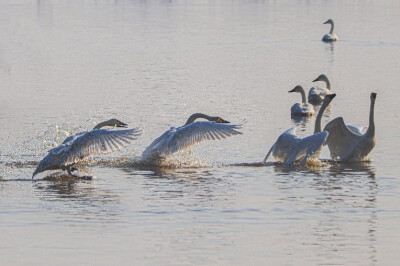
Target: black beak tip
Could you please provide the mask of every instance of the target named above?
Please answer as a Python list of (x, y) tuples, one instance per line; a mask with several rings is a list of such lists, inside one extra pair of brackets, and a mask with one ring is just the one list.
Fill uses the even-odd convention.
[(230, 123), (230, 122), (226, 120), (225, 119), (223, 123)]
[(317, 78), (315, 79), (311, 82), (316, 82), (320, 80)]

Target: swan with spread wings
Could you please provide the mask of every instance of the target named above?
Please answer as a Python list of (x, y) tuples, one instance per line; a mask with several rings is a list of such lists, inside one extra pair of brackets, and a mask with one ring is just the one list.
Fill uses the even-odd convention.
[(65, 170), (72, 176), (72, 171), (76, 170), (73, 166), (78, 163), (84, 162), (90, 157), (94, 155), (111, 153), (112, 152), (118, 151), (127, 146), (141, 134), (141, 130), (137, 128), (122, 130), (117, 130), (101, 129), (106, 126), (119, 127), (126, 127), (126, 124), (116, 119), (110, 119), (95, 126), (93, 130), (89, 131), (80, 132), (65, 139), (63, 143), (57, 147), (50, 150), (46, 156), (42, 159), (33, 174), (32, 178), (39, 173), (49, 170), (55, 170), (60, 169)]
[[(209, 140), (217, 140), (224, 139), (231, 136), (241, 134), (243, 134), (237, 130), (241, 128), (241, 125), (229, 124), (229, 122), (217, 116), (210, 116), (200, 113), (195, 113), (189, 117), (186, 123), (180, 127), (172, 127), (159, 137), (154, 140), (145, 150), (142, 155), (143, 160), (149, 161), (150, 160), (161, 160), (172, 154), (188, 148), (197, 143)], [(208, 120), (209, 121), (194, 121), (200, 118)]]

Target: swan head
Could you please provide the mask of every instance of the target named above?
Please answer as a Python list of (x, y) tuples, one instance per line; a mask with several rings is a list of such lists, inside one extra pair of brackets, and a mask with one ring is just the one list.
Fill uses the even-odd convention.
[(299, 85), (297, 86), (293, 89), (287, 92), (290, 92), (288, 93), (297, 92), (302, 92), (303, 90), (302, 86)]
[(321, 81), (325, 81), (328, 80), (327, 76), (323, 74), (319, 75), (315, 80), (314, 78), (313, 82)]
[(329, 104), (336, 96), (335, 92), (334, 94), (330, 94), (325, 96), (324, 99), (324, 101), (323, 102), (327, 104)]
[(212, 120), (209, 120), (215, 123), (230, 123), (229, 121), (222, 119), (224, 118), (218, 117), (213, 117)]
[(128, 125), (124, 123), (117, 119), (111, 119), (107, 121), (106, 121), (108, 126), (118, 127), (122, 127), (126, 128)]
[(33, 179), (35, 175), (36, 175), (47, 170), (51, 170), (55, 169), (54, 166), (55, 165), (51, 163), (51, 158), (48, 156), (45, 157), (41, 160), (43, 161), (40, 161), (37, 167), (32, 176)]
[(370, 96), (371, 100), (371, 101), (375, 101), (377, 96), (377, 93), (372, 92)]
[(333, 24), (333, 20), (331, 19), (329, 19), (322, 24), (331, 24), (332, 25)]
[(111, 119), (100, 123), (93, 128), (95, 129), (99, 129), (106, 126), (115, 127), (127, 127), (127, 124), (124, 123), (117, 119)]

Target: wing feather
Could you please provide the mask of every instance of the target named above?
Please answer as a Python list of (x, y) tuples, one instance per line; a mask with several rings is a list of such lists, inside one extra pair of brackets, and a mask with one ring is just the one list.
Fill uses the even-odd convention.
[(325, 126), (324, 130), (329, 132), (328, 138), (326, 142), (330, 150), (331, 155), (332, 159), (337, 160), (345, 160), (353, 150), (358, 143), (360, 139), (360, 135), (354, 133), (346, 126), (342, 117), (338, 117), (331, 121)]
[(173, 128), (166, 132), (148, 147), (143, 154), (145, 158), (149, 155), (158, 155), (165, 156), (185, 149), (197, 143), (207, 140), (217, 140), (242, 133), (237, 130), (241, 128), (241, 125), (234, 125), (222, 123), (215, 123), (207, 121), (199, 121), (179, 128)]
[(120, 150), (128, 145), (134, 139), (141, 134), (141, 130), (136, 128), (135, 129), (119, 130), (109, 130), (105, 129), (93, 130), (82, 135), (76, 138), (66, 151), (63, 157), (64, 165), (70, 165), (86, 159), (91, 156), (101, 154), (105, 154), (113, 152)]

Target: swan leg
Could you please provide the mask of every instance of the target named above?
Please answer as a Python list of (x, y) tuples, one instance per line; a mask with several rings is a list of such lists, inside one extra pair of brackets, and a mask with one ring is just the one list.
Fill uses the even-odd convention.
[(66, 169), (69, 175), (73, 176), (72, 172), (70, 167), (66, 167)]

